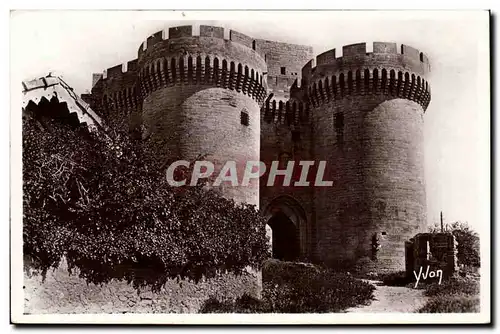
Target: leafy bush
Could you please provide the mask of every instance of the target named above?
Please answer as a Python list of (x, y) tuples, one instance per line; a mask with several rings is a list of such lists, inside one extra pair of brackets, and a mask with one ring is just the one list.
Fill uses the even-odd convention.
[(479, 312), (480, 303), (479, 294), (480, 290), (479, 281), (474, 279), (458, 277), (454, 277), (443, 282), (442, 284), (434, 283), (426, 285), (425, 295), (429, 297), (429, 301), (418, 311), (421, 313), (462, 313)]
[(339, 273), (329, 269), (314, 267), (309, 265), (284, 263), (284, 265), (277, 263), (276, 266), (283, 269), (274, 275), (265, 275), (265, 266), (263, 275), (264, 287), (264, 297), (270, 301), (274, 309), (280, 312), (291, 313), (309, 313), (337, 312), (356, 305), (363, 304), (372, 299), (373, 295), (374, 287), (370, 284), (354, 278), (350, 275), (345, 273)]
[[(470, 227), (467, 223), (459, 222), (455, 222), (451, 224), (447, 224), (443, 227), (445, 232), (450, 232), (454, 235), (457, 242), (457, 253), (458, 263), (463, 266), (480, 267), (480, 255), (479, 250), (480, 246), (479, 241), (479, 235), (473, 230)], [(441, 230), (440, 226), (436, 224), (431, 228), (431, 232), (440, 232)]]
[(44, 275), (49, 268), (57, 267), (64, 256), (70, 269), (78, 268), (82, 278), (97, 284), (117, 279), (133, 282), (135, 287), (150, 286), (157, 291), (169, 278), (183, 277), (198, 280), (203, 276), (212, 277), (219, 271), (227, 270), (238, 275), (247, 265), (258, 269), (268, 256), (265, 222), (254, 206), (234, 203), (214, 191), (207, 191), (202, 185), (195, 187), (170, 187), (163, 172), (157, 165), (150, 164), (143, 145), (118, 132), (108, 141), (87, 131), (84, 126), (72, 127), (56, 119), (23, 119), (23, 224), (24, 254), (31, 259), (32, 267)]
[(297, 276), (308, 275), (314, 275), (320, 272), (322, 269), (321, 267), (308, 263), (291, 262), (287, 261), (282, 261), (274, 259), (269, 259), (263, 263), (263, 283), (270, 282), (281, 285), (294, 280)]
[(419, 313), (467, 313), (480, 312), (480, 301), (478, 296), (474, 296), (463, 294), (458, 294), (454, 295), (447, 296), (443, 295), (440, 295), (432, 299), (425, 304), (419, 311)]
[(237, 313), (235, 312), (234, 311), (235, 307), (234, 302), (230, 300), (228, 301), (220, 301), (216, 298), (212, 296), (210, 298), (205, 301), (200, 309), (199, 313)]
[(231, 300), (220, 301), (213, 297), (210, 298), (205, 302), (200, 310), (200, 313), (272, 313), (270, 306), (266, 301), (257, 299), (251, 296), (245, 294), (233, 301)]
[(269, 260), (263, 265), (263, 292), (261, 301), (246, 296), (234, 301), (219, 301), (212, 299), (206, 303), (202, 309), (203, 312), (236, 313), (262, 312), (269, 313), (316, 313), (337, 312), (361, 304), (365, 304), (373, 298), (374, 286), (354, 278), (348, 274), (336, 273), (331, 270), (318, 267), (308, 264)]
[(479, 281), (475, 279), (470, 279), (458, 277), (454, 277), (444, 281), (442, 284), (435, 283), (429, 284), (426, 288), (425, 296), (435, 296), (457, 294), (478, 295), (480, 291)]

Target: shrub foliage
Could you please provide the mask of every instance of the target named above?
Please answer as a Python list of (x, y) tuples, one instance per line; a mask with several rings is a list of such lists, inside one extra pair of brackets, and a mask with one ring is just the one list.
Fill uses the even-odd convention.
[[(480, 267), (479, 237), (478, 233), (471, 229), (467, 223), (461, 222), (454, 222), (454, 223), (444, 225), (444, 232), (450, 232), (454, 235), (457, 242), (457, 253), (458, 263), (463, 266), (476, 267)], [(430, 228), (431, 232), (441, 232), (441, 227), (437, 224)]]
[(298, 263), (268, 260), (263, 267), (263, 295), (261, 301), (248, 296), (243, 296), (233, 301), (229, 300), (222, 301), (212, 298), (205, 303), (201, 311), (205, 313), (322, 313), (339, 312), (351, 307), (369, 302), (373, 297), (374, 286), (346, 274), (335, 272), (329, 269)]
[(444, 296), (454, 294), (479, 295), (480, 287), (479, 280), (472, 278), (453, 277), (443, 282), (442, 284), (434, 283), (427, 286), (425, 294), (430, 297), (437, 296)]
[(463, 294), (460, 295), (456, 294), (455, 295), (445, 296), (437, 296), (433, 298), (422, 307), (419, 311), (419, 313), (475, 313), (480, 312), (480, 303), (479, 296), (474, 296)]
[(214, 297), (211, 297), (205, 301), (200, 310), (200, 313), (274, 313), (269, 303), (264, 300), (260, 299), (245, 294), (240, 297), (234, 300), (225, 300), (221, 301)]
[(480, 289), (479, 280), (475, 278), (470, 278), (454, 277), (445, 281), (441, 284), (433, 283), (426, 286), (425, 295), (429, 297), (428, 302), (418, 311), (421, 313), (465, 313), (480, 312), (480, 296), (479, 298)]
[(258, 269), (267, 255), (267, 239), (265, 233), (265, 222), (254, 206), (236, 203), (202, 186), (174, 188), (168, 185), (163, 171), (144, 153), (148, 149), (139, 141), (130, 140), (128, 136), (117, 133), (105, 140), (87, 130), (83, 125), (75, 128), (56, 120), (23, 119), (23, 222), (24, 256), (30, 258), (33, 268), (45, 275), (48, 269), (57, 267), (64, 257), (70, 270), (77, 268), (81, 277), (96, 284), (108, 282), (112, 279), (126, 280), (133, 283), (135, 287), (148, 286), (158, 290), (167, 279), (179, 277), (197, 280), (203, 276), (212, 277), (219, 271), (228, 271), (239, 275), (247, 265)]

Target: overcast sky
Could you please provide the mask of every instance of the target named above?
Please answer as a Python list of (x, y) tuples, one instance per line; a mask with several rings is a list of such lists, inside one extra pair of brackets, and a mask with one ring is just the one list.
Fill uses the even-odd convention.
[[(195, 20), (205, 20), (197, 23), (217, 25), (237, 30), (253, 37), (313, 46), (315, 55), (336, 47), (340, 57), (342, 45), (360, 42), (386, 41), (408, 44), (427, 54), (431, 63), (432, 73), (429, 79), (432, 91), (432, 99), (425, 116), (425, 146), (428, 223), (438, 222), (440, 210), (444, 212), (445, 221), (468, 221), (477, 231), (489, 227), (489, 165), (489, 131), (488, 16), (487, 12), (368, 12), (231, 12), (169, 12), (89, 11), (14, 12), (11, 21), (11, 67), (13, 78), (21, 80), (42, 76), (53, 70), (80, 94), (90, 89), (92, 74), (136, 58), (139, 45), (151, 34), (171, 26), (190, 24)], [(12, 89), (22, 88), (19, 84)]]

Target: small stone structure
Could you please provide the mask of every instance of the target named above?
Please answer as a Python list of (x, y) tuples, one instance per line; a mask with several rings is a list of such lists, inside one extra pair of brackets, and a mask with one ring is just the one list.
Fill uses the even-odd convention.
[(428, 266), (430, 271), (442, 270), (444, 278), (450, 277), (458, 270), (457, 247), (457, 242), (452, 233), (420, 233), (405, 243), (406, 271), (407, 276), (413, 276), (414, 271), (418, 273), (422, 267), (424, 272)]

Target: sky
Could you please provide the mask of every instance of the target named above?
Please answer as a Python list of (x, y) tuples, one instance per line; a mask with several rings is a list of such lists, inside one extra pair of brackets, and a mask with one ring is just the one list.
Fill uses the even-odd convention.
[(314, 11), (304, 12), (284, 11), (262, 12), (216, 12), (88, 11), (38, 11), (24, 12), (16, 11), (11, 13), (11, 73), (13, 91), (21, 88), (20, 81), (43, 76), (51, 72), (61, 76), (79, 95), (91, 89), (92, 74), (136, 58), (138, 47), (149, 35), (172, 26), (191, 24), (208, 24), (233, 29), (256, 38), (313, 46), (315, 56), (336, 47), (338, 58), (344, 45), (366, 41), (369, 52), (373, 41), (395, 42), (412, 46), (427, 54), (431, 63), (430, 79), (432, 99), (424, 118), (426, 192), (428, 224), (439, 222), (439, 215), (442, 210), (445, 222), (466, 221), (479, 232), (489, 229), (490, 187), (490, 134), (488, 20), (488, 12), (374, 11), (357, 12), (353, 11)]

